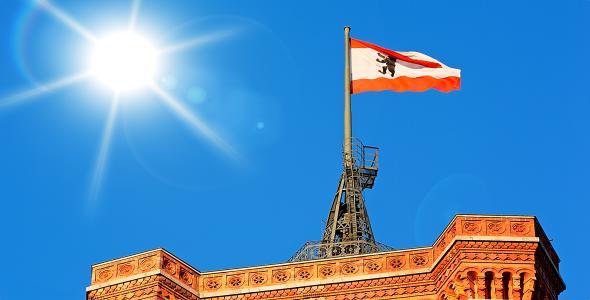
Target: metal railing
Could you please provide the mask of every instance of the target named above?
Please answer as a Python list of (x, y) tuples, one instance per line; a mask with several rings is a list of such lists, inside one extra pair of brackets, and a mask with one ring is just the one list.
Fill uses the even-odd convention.
[[(379, 148), (371, 146), (365, 146), (358, 138), (352, 138), (349, 143), (345, 143), (343, 152), (344, 158), (344, 168), (350, 172), (355, 176), (359, 176), (358, 179), (361, 185), (361, 189), (369, 188), (372, 189), (378, 172), (378, 157)], [(345, 151), (350, 146), (351, 153), (349, 154)]]
[(350, 145), (351, 153), (349, 158), (347, 152), (343, 151), (344, 158), (344, 162), (352, 161), (352, 165), (358, 168), (378, 170), (378, 156), (379, 148), (371, 146), (365, 146), (360, 140), (356, 138), (352, 138), (351, 142), (344, 144), (344, 149)]
[(373, 243), (365, 240), (354, 240), (356, 241), (335, 242), (309, 241), (304, 244), (289, 260), (289, 262), (304, 261), (334, 257), (339, 257), (353, 255), (374, 253), (393, 250), (393, 248), (383, 244), (376, 242)]

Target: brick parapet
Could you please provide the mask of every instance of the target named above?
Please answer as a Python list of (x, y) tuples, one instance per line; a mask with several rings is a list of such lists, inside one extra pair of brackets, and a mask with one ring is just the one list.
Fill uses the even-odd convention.
[(92, 290), (130, 281), (147, 276), (160, 275), (170, 280), (174, 281), (180, 286), (194, 293), (198, 293), (198, 287), (199, 271), (189, 265), (176, 257), (164, 249), (157, 249), (107, 262), (93, 265), (91, 274), (92, 284), (87, 290)]
[(347, 257), (207, 272), (200, 272), (163, 249), (158, 249), (96, 265), (92, 269), (92, 285), (86, 289), (89, 295), (95, 291), (144, 277), (159, 276), (171, 281), (197, 299), (300, 299), (292, 297), (323, 297), (330, 300), (332, 296), (364, 293), (363, 299), (370, 299), (372, 294), (379, 299), (401, 297), (427, 296), (438, 297), (463, 269), (475, 265), (492, 265), (496, 273), (509, 268), (515, 272), (524, 268), (535, 270), (535, 264), (541, 254), (545, 260), (545, 272), (552, 272), (551, 277), (557, 274), (558, 282), (553, 282), (557, 295), (564, 287), (557, 269), (559, 260), (544, 233), (534, 217), (522, 217), (457, 215), (431, 247), (418, 248)]

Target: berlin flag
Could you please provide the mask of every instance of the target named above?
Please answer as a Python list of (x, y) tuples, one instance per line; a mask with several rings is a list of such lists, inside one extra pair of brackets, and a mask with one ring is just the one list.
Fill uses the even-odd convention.
[(460, 89), (460, 70), (448, 67), (436, 60), (424, 54), (416, 52), (397, 52), (369, 43), (351, 38), (350, 42), (352, 89), (353, 94), (370, 91), (378, 91), (391, 90), (397, 92), (409, 91), (420, 92), (433, 88), (445, 92)]

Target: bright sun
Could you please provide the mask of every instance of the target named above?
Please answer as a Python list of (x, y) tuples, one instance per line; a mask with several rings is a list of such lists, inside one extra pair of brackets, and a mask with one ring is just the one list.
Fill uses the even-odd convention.
[[(90, 198), (93, 200), (97, 197), (107, 161), (113, 130), (115, 126), (119, 103), (121, 99), (134, 99), (120, 93), (142, 88), (149, 90), (170, 109), (195, 132), (205, 137), (229, 156), (235, 159), (239, 157), (233, 148), (222, 139), (202, 120), (180, 101), (160, 87), (156, 78), (159, 65), (158, 59), (174, 52), (183, 51), (191, 49), (226, 36), (234, 31), (216, 32), (206, 35), (195, 36), (177, 43), (168, 45), (158, 45), (162, 48), (156, 48), (148, 39), (136, 33), (135, 29), (138, 22), (140, 8), (142, 0), (132, 0), (131, 12), (127, 28), (101, 39), (63, 11), (49, 0), (38, 0), (34, 2), (41, 8), (74, 32), (78, 33), (89, 42), (94, 49), (88, 53), (88, 69), (84, 69), (79, 72), (41, 84), (30, 89), (5, 98), (0, 98), (0, 107), (16, 103), (79, 83), (92, 77), (113, 91), (110, 109), (106, 122), (91, 184)], [(62, 54), (67, 57), (67, 52)]]
[(98, 42), (91, 57), (91, 65), (93, 74), (103, 83), (117, 91), (125, 91), (134, 89), (149, 83), (152, 79), (156, 70), (157, 60), (157, 54), (155, 48), (145, 39), (133, 33), (119, 33), (106, 37)]

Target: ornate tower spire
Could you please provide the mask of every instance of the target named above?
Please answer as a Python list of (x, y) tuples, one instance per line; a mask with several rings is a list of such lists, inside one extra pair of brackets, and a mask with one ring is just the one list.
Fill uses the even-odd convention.
[(372, 188), (378, 171), (378, 148), (364, 145), (359, 141), (352, 138), (351, 92), (350, 85), (351, 76), (350, 67), (350, 44), (349, 27), (345, 27), (345, 59), (344, 82), (344, 121), (343, 170), (327, 221), (322, 240), (318, 241), (307, 242), (289, 261), (298, 261), (340, 256), (371, 253), (387, 250), (388, 247), (377, 243), (374, 238), (362, 193), (365, 188)]
[(360, 141), (351, 142), (351, 153), (344, 153), (344, 169), (333, 201), (324, 232), (322, 243), (331, 245), (331, 252), (325, 255), (332, 256), (343, 254), (359, 254), (376, 252), (380, 250), (376, 244), (363, 198), (363, 189), (372, 188), (378, 171), (378, 148), (363, 145)]

